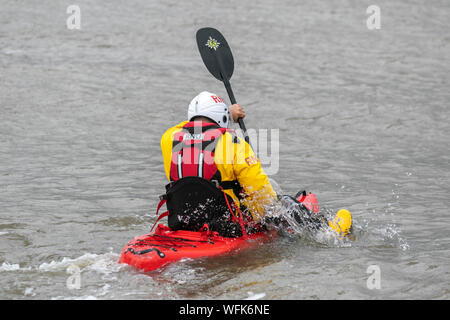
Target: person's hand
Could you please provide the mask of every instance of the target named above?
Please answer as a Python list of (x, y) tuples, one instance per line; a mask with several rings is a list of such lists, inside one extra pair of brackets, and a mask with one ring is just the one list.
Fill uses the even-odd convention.
[(229, 108), (232, 118), (235, 123), (237, 123), (239, 118), (245, 118), (245, 112), (241, 106), (242, 105), (236, 104), (234, 104), (229, 107)]

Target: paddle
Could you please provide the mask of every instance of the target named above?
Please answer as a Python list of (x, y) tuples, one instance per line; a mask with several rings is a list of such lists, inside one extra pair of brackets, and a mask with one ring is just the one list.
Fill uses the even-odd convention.
[[(229, 46), (222, 34), (216, 29), (207, 27), (199, 29), (196, 34), (196, 38), (199, 51), (203, 61), (209, 72), (217, 79), (223, 82), (229, 96), (231, 104), (237, 104), (229, 81), (234, 71), (234, 60)], [(237, 120), (244, 135), (245, 141), (250, 144), (249, 137), (244, 123), (242, 117)]]

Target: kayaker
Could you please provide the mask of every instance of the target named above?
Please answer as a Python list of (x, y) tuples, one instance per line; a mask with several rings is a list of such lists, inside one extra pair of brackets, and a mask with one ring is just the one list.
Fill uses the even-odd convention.
[[(238, 104), (228, 105), (218, 95), (205, 91), (197, 95), (189, 104), (187, 121), (182, 122), (166, 131), (161, 138), (161, 146), (166, 176), (170, 182), (166, 187), (166, 193), (163, 198), (167, 201), (169, 227), (174, 230), (186, 230), (197, 231), (204, 226), (225, 236), (241, 236), (242, 226), (246, 225), (247, 232), (251, 232), (264, 215), (264, 208), (278, 198), (256, 155), (248, 143), (229, 128), (231, 121), (236, 122), (245, 116), (245, 110)], [(210, 204), (205, 199), (213, 200)]]
[(327, 225), (345, 235), (351, 227), (351, 218), (347, 212), (340, 214), (336, 223), (327, 221), (319, 211), (317, 201), (313, 193), (300, 192), (294, 197), (276, 194), (256, 155), (248, 143), (236, 135), (235, 131), (229, 128), (231, 122), (237, 122), (239, 118), (245, 118), (245, 112), (239, 104), (227, 106), (222, 98), (215, 94), (205, 91), (197, 95), (190, 103), (188, 109), (188, 119), (167, 130), (161, 138), (161, 146), (166, 176), (170, 183), (166, 185), (166, 194), (161, 197), (167, 205), (168, 226), (173, 230), (199, 231), (203, 227), (227, 237), (234, 237), (261, 230), (263, 224), (259, 223), (262, 219), (268, 206), (281, 208), (281, 215), (264, 219), (264, 223), (283, 229), (289, 229), (289, 217), (293, 217), (296, 225), (313, 231)]

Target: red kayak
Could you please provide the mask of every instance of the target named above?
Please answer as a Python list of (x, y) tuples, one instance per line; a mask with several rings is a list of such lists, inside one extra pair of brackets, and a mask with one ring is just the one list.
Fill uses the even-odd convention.
[[(119, 263), (124, 263), (146, 272), (158, 269), (166, 265), (180, 260), (184, 258), (193, 258), (210, 257), (222, 255), (241, 249), (249, 248), (272, 239), (279, 233), (275, 230), (265, 231), (260, 231), (248, 234), (242, 224), (242, 236), (233, 238), (220, 236), (219, 233), (209, 230), (206, 224), (200, 232), (181, 230), (174, 231), (162, 224), (158, 224), (155, 231), (135, 238), (128, 243), (122, 250)], [(320, 212), (315, 194), (303, 192), (299, 192), (296, 196), (297, 201), (302, 203), (310, 210), (315, 213)], [(156, 222), (167, 214), (162, 214)], [(158, 205), (158, 211), (162, 204)]]
[(275, 230), (262, 232), (258, 232), (235, 238), (222, 237), (216, 232), (211, 231), (206, 228), (202, 231), (197, 232), (180, 230), (174, 231), (162, 224), (158, 224), (155, 232), (136, 237), (123, 248), (120, 258), (119, 263), (125, 263), (146, 272), (158, 269), (165, 265), (178, 261), (184, 258), (190, 258), (211, 257), (226, 254), (237, 250), (256, 246), (258, 244), (272, 239), (277, 233)]

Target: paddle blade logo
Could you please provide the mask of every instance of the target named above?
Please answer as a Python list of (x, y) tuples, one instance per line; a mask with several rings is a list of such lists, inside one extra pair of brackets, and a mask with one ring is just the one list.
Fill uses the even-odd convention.
[(210, 36), (205, 45), (211, 49), (217, 50), (218, 46), (219, 48), (220, 43), (215, 39), (214, 39)]

